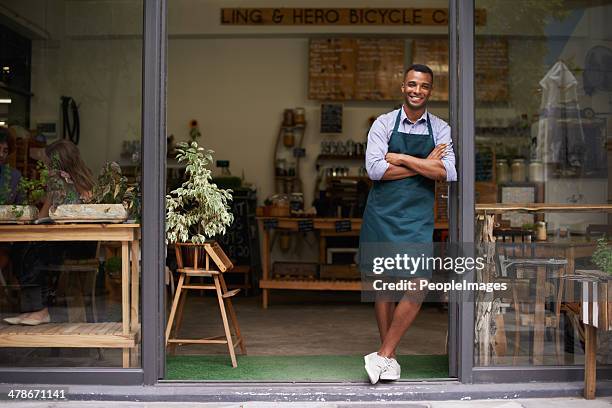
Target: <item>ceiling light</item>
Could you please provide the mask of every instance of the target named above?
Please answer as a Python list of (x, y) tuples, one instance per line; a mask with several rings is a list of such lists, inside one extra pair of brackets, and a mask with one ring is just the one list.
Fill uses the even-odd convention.
[(12, 99), (8, 98), (0, 98), (0, 104), (10, 104), (12, 103)]

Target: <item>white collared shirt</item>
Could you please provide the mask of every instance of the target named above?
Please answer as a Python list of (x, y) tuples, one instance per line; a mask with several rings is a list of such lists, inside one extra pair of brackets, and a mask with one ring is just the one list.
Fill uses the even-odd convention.
[[(388, 146), (395, 123), (399, 109), (387, 113), (379, 116), (373, 124), (368, 134), (368, 140), (366, 154), (366, 169), (371, 180), (381, 180), (390, 164), (384, 159), (388, 151)], [(440, 144), (447, 144), (447, 154), (442, 158), (442, 162), (446, 170), (446, 181), (457, 181), (457, 173), (455, 167), (455, 157), (454, 153), (450, 126), (444, 121), (433, 114), (429, 113), (434, 142), (436, 146)], [(427, 119), (428, 110), (414, 123), (410, 121), (402, 107), (399, 127), (398, 131), (408, 134), (428, 134)]]

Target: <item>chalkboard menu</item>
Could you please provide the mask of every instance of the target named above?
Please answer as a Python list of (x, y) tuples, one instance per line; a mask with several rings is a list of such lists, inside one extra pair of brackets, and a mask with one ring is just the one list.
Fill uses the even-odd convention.
[(475, 159), (475, 181), (495, 181), (494, 175), (494, 171), (495, 159), (493, 151), (484, 147), (479, 147), (476, 152)]
[(235, 265), (248, 265), (257, 270), (260, 264), (259, 243), (258, 238), (257, 223), (255, 218), (256, 202), (256, 195), (254, 191), (247, 189), (234, 189), (233, 198), (231, 205), (231, 210), (235, 219), (224, 235), (217, 237), (217, 241), (219, 242), (226, 253)]
[(481, 38), (476, 40), (475, 61), (475, 75), (476, 93), (477, 101), (495, 102), (500, 101), (507, 101), (509, 96), (508, 81), (509, 68), (508, 49), (508, 45), (507, 40), (498, 38)]
[(394, 100), (400, 97), (400, 88), (404, 66), (404, 40), (384, 38), (374, 39), (350, 38), (329, 38), (325, 39), (311, 39), (309, 53), (309, 81), (308, 98), (316, 100)]
[[(509, 96), (508, 83), (509, 62), (508, 55), (508, 43), (506, 39), (496, 38), (477, 38), (475, 45), (475, 67), (476, 101), (481, 102), (500, 102), (507, 101)], [(449, 89), (449, 62), (448, 39), (416, 39), (413, 44), (413, 63), (425, 64), (431, 67), (434, 72), (434, 88), (430, 100), (437, 101), (447, 101)]]
[(321, 118), (320, 133), (342, 133), (342, 118), (343, 106), (340, 104), (321, 104)]

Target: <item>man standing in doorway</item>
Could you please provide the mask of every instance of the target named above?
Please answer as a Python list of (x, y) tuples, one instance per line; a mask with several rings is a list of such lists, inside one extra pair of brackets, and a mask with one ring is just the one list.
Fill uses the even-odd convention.
[[(364, 213), (360, 237), (360, 262), (362, 266), (373, 264), (364, 247), (371, 243), (431, 244), (433, 239), (435, 180), (456, 181), (455, 160), (449, 124), (427, 111), (427, 103), (433, 89), (433, 71), (425, 65), (415, 64), (406, 69), (401, 88), (405, 101), (401, 108), (379, 116), (369, 131), (366, 155), (366, 169), (373, 182)], [(364, 357), (366, 370), (372, 384), (381, 380), (396, 380), (400, 378), (400, 367), (395, 358), (395, 352), (401, 338), (416, 317), (421, 305), (422, 298), (407, 296), (399, 302), (377, 299), (375, 303), (375, 311), (382, 344), (378, 351)]]

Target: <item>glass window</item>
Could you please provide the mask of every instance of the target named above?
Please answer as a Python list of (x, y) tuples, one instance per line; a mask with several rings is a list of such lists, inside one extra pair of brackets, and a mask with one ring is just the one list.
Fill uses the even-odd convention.
[(142, 1), (84, 2), (70, 0), (59, 2), (0, 2), (5, 13), (0, 28), (0, 106), (0, 163), (0, 367), (140, 367), (139, 316), (139, 232), (142, 52)]
[[(596, 277), (601, 266), (593, 255), (599, 238), (612, 232), (609, 204), (612, 194), (609, 174), (612, 165), (609, 140), (612, 131), (611, 110), (612, 47), (609, 23), (612, 5), (582, 1), (478, 1), (475, 8), (486, 9), (486, 25), (476, 26), (475, 75), (476, 101), (476, 199), (479, 216), (479, 239), (490, 242), (485, 248), (489, 263), (479, 278), (508, 283), (508, 290), (480, 297), (476, 305), (476, 365), (546, 365), (583, 364), (584, 342), (580, 311), (582, 281)], [(600, 362), (610, 363), (606, 333), (601, 331)], [(507, 210), (513, 205), (524, 209), (520, 211)]]

